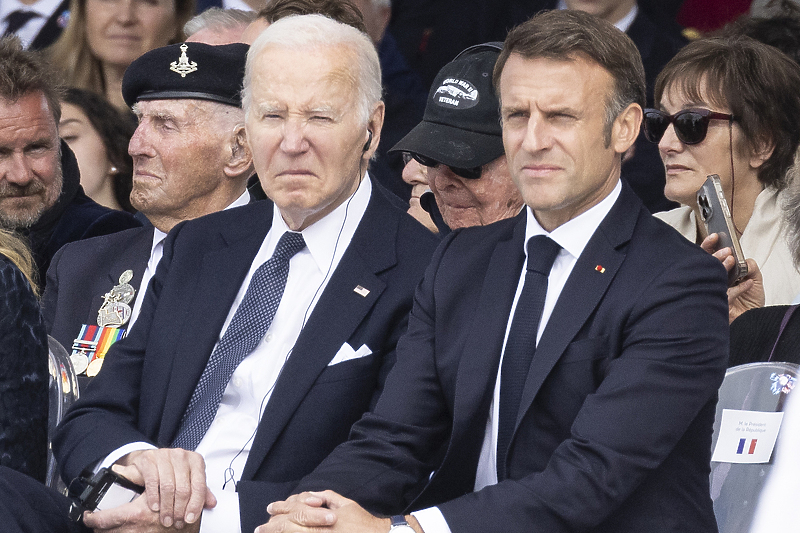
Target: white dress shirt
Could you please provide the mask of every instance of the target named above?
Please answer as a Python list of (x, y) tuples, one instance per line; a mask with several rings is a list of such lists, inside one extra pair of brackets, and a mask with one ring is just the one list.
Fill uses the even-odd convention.
[(3, 0), (0, 3), (0, 37), (4, 34), (8, 25), (6, 19), (9, 14), (18, 10), (35, 12), (40, 15), (31, 19), (15, 33), (20, 39), (24, 47), (27, 48), (39, 33), (47, 21), (62, 2), (62, 0), (39, 0), (31, 5), (26, 5), (17, 0)]
[[(218, 501), (216, 508), (203, 511), (201, 532), (240, 532), (239, 503), (235, 490), (248, 456), (261, 416), (276, 382), (296, 340), (348, 246), (367, 207), (372, 189), (369, 178), (363, 180), (351, 198), (325, 217), (302, 231), (306, 247), (291, 258), (286, 286), (282, 298), (269, 329), (257, 347), (236, 368), (224, 393), (214, 420), (196, 449), (204, 458), (206, 466), (206, 483)], [(230, 310), (219, 336), (224, 335), (246, 292), (254, 272), (271, 257), (280, 238), (289, 229), (276, 207), (273, 213), (272, 225), (255, 257)], [(124, 446), (109, 455), (100, 466), (108, 466), (131, 451), (152, 448), (151, 444), (138, 442)]]
[[(537, 235), (547, 235), (562, 248), (557, 256), (549, 274), (547, 291), (541, 319), (537, 334), (537, 345), (560, 295), (572, 270), (585, 247), (618, 198), (621, 191), (621, 183), (617, 182), (616, 186), (608, 196), (587, 211), (558, 227), (549, 233), (540, 226), (531, 209), (527, 206), (526, 236), (524, 246), (526, 260), (521, 270), (517, 288), (507, 324), (495, 386), (476, 474), (475, 491), (497, 483), (496, 453), (499, 419), (500, 380), (505, 346), (518, 300), (524, 284), (527, 262), (527, 243), (530, 238)], [(433, 507), (412, 513), (426, 533), (450, 533), (450, 529), (438, 508)]]

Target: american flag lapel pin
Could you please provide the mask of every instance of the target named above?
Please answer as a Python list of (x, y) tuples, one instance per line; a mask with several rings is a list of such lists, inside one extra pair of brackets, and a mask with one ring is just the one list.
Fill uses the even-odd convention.
[(354, 288), (354, 292), (359, 295), (363, 297), (367, 297), (370, 292), (371, 291), (367, 289), (360, 285), (359, 285)]

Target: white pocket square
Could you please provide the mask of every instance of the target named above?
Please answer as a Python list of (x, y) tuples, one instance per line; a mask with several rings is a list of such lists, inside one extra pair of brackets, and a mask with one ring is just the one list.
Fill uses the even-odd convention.
[(354, 350), (346, 341), (340, 348), (336, 354), (330, 362), (328, 366), (332, 366), (344, 362), (370, 355), (372, 352), (370, 348), (364, 343), (358, 350)]

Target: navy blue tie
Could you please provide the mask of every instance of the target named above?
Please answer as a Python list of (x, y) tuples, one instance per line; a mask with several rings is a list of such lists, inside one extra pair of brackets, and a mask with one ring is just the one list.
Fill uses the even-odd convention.
[(27, 24), (27, 22), (36, 17), (41, 16), (37, 13), (32, 11), (17, 10), (12, 12), (6, 17), (7, 27), (3, 35), (4, 36), (16, 33), (20, 29)]
[(254, 272), (245, 295), (227, 329), (212, 353), (189, 403), (172, 447), (194, 450), (202, 439), (215, 417), (224, 392), (236, 368), (258, 345), (269, 328), (282, 298), (289, 270), (289, 260), (306, 245), (301, 233), (285, 232), (281, 237), (271, 258), (264, 263)]
[(499, 421), (497, 445), (497, 462), (498, 482), (506, 478), (506, 470), (505, 466), (508, 450), (515, 427), (523, 389), (536, 348), (537, 333), (541, 319), (547, 291), (549, 273), (561, 247), (547, 236), (539, 235), (529, 238), (527, 245), (527, 268), (523, 288), (516, 306), (504, 352), (501, 372)]

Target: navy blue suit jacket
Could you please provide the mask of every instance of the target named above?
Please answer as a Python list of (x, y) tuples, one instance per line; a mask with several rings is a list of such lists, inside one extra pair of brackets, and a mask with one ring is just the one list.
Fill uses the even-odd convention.
[[(272, 393), (257, 432), (238, 486), (243, 531), (249, 531), (267, 519), (266, 506), (272, 500), (285, 498), (301, 477), (309, 473), (335, 446), (346, 439), (351, 425), (369, 408), (395, 358), (395, 344), (406, 328), (413, 294), (438, 240), (408, 215), (392, 206), (378, 187), (373, 187), (371, 201), (346, 251), (297, 340)], [(264, 201), (199, 218), (176, 226), (165, 241), (164, 256), (151, 283), (140, 316), (128, 336), (111, 347), (102, 370), (66, 418), (53, 444), (65, 479), (69, 479), (122, 445), (143, 440), (161, 447), (169, 447), (239, 289), (271, 224), (273, 203)], [(372, 355), (327, 367), (345, 341), (356, 348), (366, 343), (372, 350)], [(353, 291), (359, 285), (370, 291), (365, 297)]]
[(566, 283), (541, 338), (526, 381), (507, 460), (508, 479), (473, 493), (477, 466), (511, 306), (524, 261), (525, 214), (489, 226), (452, 232), (440, 245), (415, 296), (408, 332), (398, 344), (398, 358), (375, 410), (353, 426), (350, 440), (338, 448), (296, 490), (334, 489), (374, 511), (388, 514), (438, 504), (453, 532), (555, 533), (576, 531), (641, 533), (717, 531), (709, 492), (710, 448), (717, 389), (724, 375), (728, 350), (726, 280), (720, 263), (649, 214), (627, 185), (621, 195), (588, 243)]

